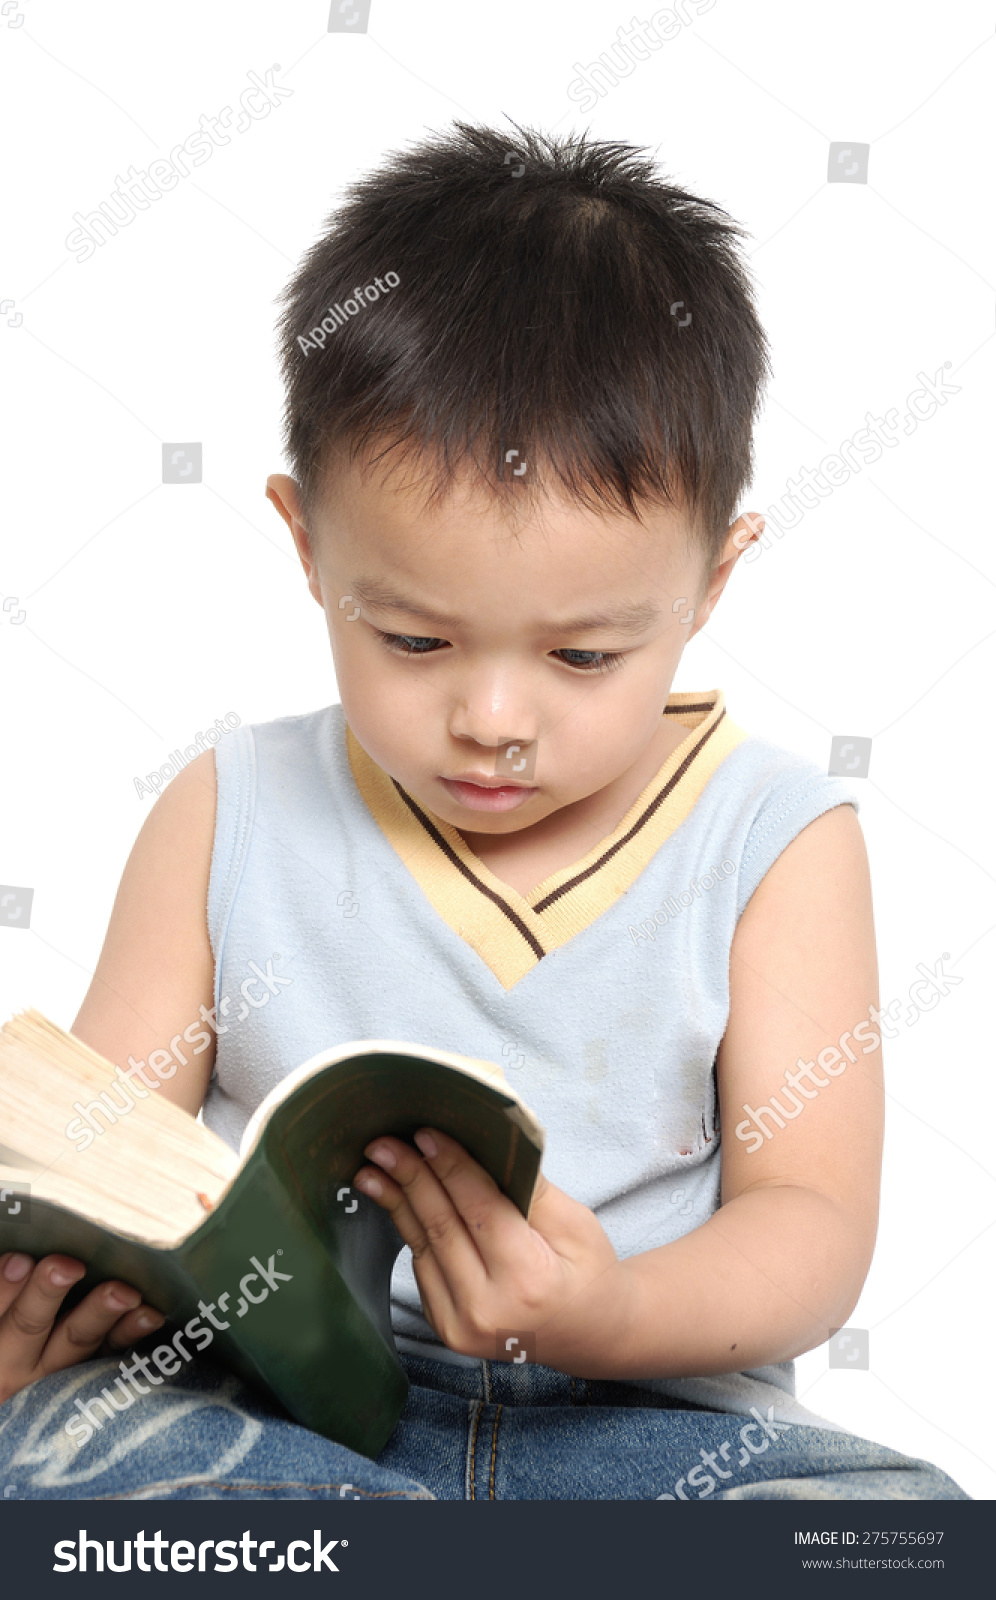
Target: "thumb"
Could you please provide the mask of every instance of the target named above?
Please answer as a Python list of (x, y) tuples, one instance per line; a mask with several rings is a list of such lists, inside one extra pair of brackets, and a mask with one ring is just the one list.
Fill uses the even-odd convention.
[(530, 1225), (535, 1226), (537, 1209), (541, 1208), (544, 1197), (553, 1188), (540, 1168), (537, 1176), (526, 1219)]
[(599, 1226), (589, 1209), (547, 1180), (541, 1171), (538, 1175), (527, 1218), (529, 1225), (552, 1245), (576, 1235), (584, 1219), (590, 1218)]

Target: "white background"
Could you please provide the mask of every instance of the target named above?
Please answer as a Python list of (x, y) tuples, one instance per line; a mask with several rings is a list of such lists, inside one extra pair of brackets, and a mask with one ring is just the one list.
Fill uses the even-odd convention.
[[(994, 312), (991, 185), (992, 7), (969, 0), (942, 9), (884, 0), (716, 2), (582, 115), (566, 87), (643, 9), (607, 3), (374, 0), (366, 35), (327, 34), (327, 1), (173, 0), (169, 7), (21, 0), (0, 17), (6, 243), (0, 273), (4, 453), (0, 644), (3, 691), (0, 881), (35, 888), (30, 930), (0, 924), (0, 1014), (33, 1004), (68, 1026), (88, 984), (127, 851), (150, 804), (133, 783), (228, 711), (247, 723), (314, 708), (336, 698), (327, 635), (262, 487), (281, 463), (273, 301), (342, 189), (384, 153), (452, 119), (526, 122), (652, 146), (666, 172), (745, 222), (775, 365), (747, 510), (764, 511), (794, 477), (905, 397), (944, 364), (959, 393), (738, 573), (711, 625), (687, 650), (676, 688), (724, 687), (736, 722), (826, 763), (832, 734), (872, 736), (871, 773), (860, 786), (876, 896), (884, 1004), (944, 954), (961, 983), (887, 1047), (888, 1123), (883, 1216), (877, 1259), (851, 1324), (871, 1331), (869, 1371), (829, 1371), (826, 1346), (799, 1360), (799, 1392), (809, 1406), (867, 1436), (945, 1467), (973, 1497), (996, 1493), (992, 1360), (994, 1177), (991, 975), (994, 954), (991, 710), (993, 564), (988, 500)], [(75, 211), (92, 212), (132, 164), (141, 169), (176, 146), (274, 66), (292, 93), (80, 263), (65, 248)], [(203, 441), (203, 484), (161, 485), (162, 441)], [(870, 143), (869, 183), (826, 183), (830, 140)]]

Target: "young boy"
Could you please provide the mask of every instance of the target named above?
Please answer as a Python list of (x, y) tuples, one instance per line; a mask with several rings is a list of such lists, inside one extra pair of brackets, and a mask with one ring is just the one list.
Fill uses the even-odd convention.
[[(287, 289), (282, 325), (290, 475), (268, 479), (328, 628), (342, 705), (238, 730), (181, 772), (153, 808), (126, 866), (100, 962), (74, 1031), (113, 1061), (175, 1060), (159, 1090), (235, 1145), (255, 1107), (290, 1069), (332, 1043), (372, 1037), (415, 1041), (497, 1061), (548, 1131), (544, 1172), (527, 1222), (456, 1143), (427, 1127), (412, 1147), (387, 1136), (372, 1143), (355, 1185), (390, 1213), (406, 1246), (392, 1281), (393, 1324), (413, 1389), (398, 1429), (375, 1463), (297, 1426), (201, 1357), (102, 1422), (78, 1456), (65, 1425), (117, 1373), (120, 1355), (163, 1319), (124, 1284), (104, 1284), (55, 1322), (80, 1262), (4, 1257), (0, 1284), (0, 1465), (26, 1497), (965, 1499), (943, 1472), (841, 1431), (795, 1402), (791, 1359), (847, 1322), (874, 1246), (882, 1115), (875, 957), (868, 867), (849, 788), (733, 725), (718, 691), (670, 693), (684, 645), (707, 621), (762, 518), (734, 515), (751, 470), (751, 431), (768, 361), (733, 223), (720, 209), (663, 182), (632, 148), (460, 126), (395, 158), (354, 189)], [(268, 975), (248, 996), (236, 1015), (229, 1002), (250, 971)], [(198, 1015), (210, 1022), (210, 1049), (183, 1043)]]

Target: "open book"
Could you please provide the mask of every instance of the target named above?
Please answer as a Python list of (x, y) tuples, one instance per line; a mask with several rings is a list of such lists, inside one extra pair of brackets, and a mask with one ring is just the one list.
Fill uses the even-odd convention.
[(70, 1306), (105, 1278), (129, 1283), (170, 1320), (155, 1336), (174, 1353), (157, 1365), (167, 1376), (204, 1348), (275, 1398), (297, 1422), (373, 1458), (395, 1429), (409, 1388), (390, 1327), (389, 1279), (402, 1242), (387, 1213), (350, 1186), (372, 1138), (390, 1134), (411, 1142), (417, 1127), (433, 1125), (460, 1142), (526, 1216), (543, 1151), (543, 1130), (494, 1064), (392, 1040), (351, 1042), (326, 1051), (293, 1070), (261, 1104), (245, 1130), (239, 1156), (193, 1117), (128, 1076), (128, 1091), (112, 1063), (31, 1009), (0, 1028), (0, 1252), (63, 1253), (85, 1262), (88, 1274), (65, 1301)]

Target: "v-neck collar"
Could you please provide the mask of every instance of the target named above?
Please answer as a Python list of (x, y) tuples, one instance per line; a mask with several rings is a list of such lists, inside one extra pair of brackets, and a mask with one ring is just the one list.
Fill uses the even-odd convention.
[(356, 786), (380, 829), (433, 906), (453, 930), (472, 947), (507, 991), (547, 954), (570, 941), (615, 904), (691, 810), (716, 768), (747, 735), (728, 718), (722, 693), (716, 690), (703, 693), (683, 692), (670, 695), (663, 714), (690, 729), (610, 835), (579, 861), (553, 874), (525, 896), (495, 876), (469, 848), (455, 827), (425, 810), (372, 760), (346, 725), (347, 753)]

